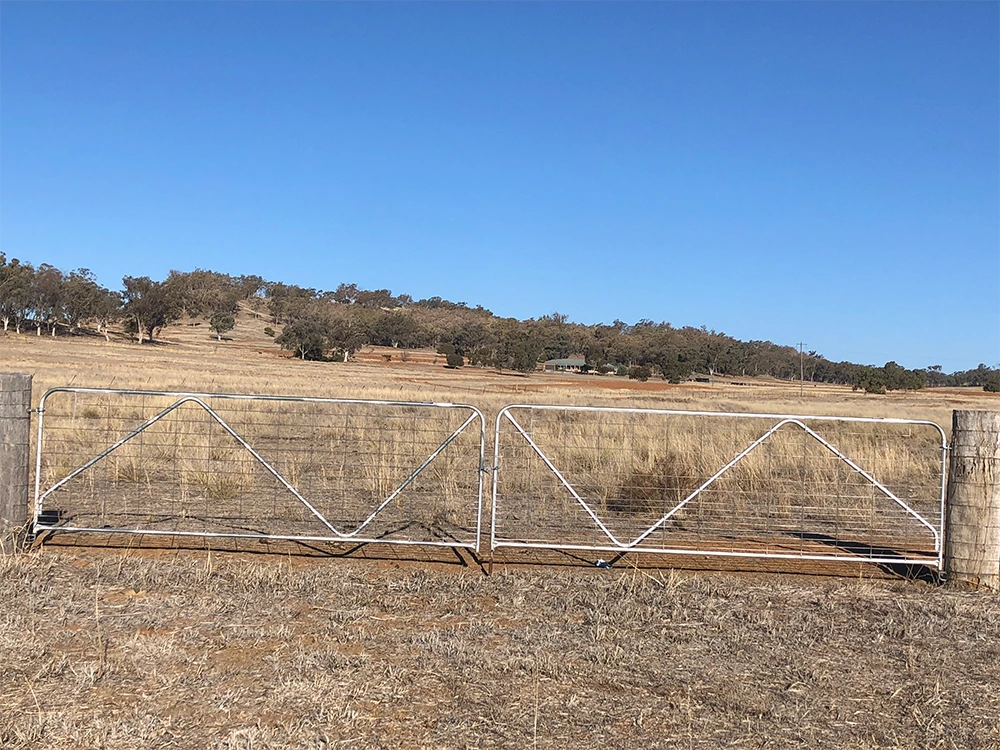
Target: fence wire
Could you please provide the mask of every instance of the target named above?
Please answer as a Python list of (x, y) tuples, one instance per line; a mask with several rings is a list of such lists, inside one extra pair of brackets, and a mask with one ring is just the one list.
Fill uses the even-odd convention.
[(941, 565), (946, 441), (940, 426), (926, 421), (521, 405), (503, 408), (496, 420), (491, 547), (536, 547), (621, 552), (636, 551), (785, 558), (840, 559)]
[(448, 404), (59, 388), (46, 393), (40, 405), (35, 484), (35, 530), (90, 531), (444, 545), (478, 548), (481, 525), (484, 425), (481, 413), (474, 407)]

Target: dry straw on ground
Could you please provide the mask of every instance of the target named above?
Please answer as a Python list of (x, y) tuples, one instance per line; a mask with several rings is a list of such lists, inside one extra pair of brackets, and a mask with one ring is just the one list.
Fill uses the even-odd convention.
[(1000, 748), (1000, 600), (916, 583), (768, 578), (623, 570), (522, 570), (483, 576), (478, 570), (341, 560), (309, 560), (200, 553), (163, 554), (53, 549), (0, 561), (0, 650), (0, 746), (12, 748), (276, 748), (311, 747), (460, 748), (588, 747), (629, 748)]

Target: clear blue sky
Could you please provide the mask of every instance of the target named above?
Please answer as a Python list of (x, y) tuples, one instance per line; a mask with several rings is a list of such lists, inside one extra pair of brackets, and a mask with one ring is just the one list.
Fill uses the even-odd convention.
[(559, 311), (582, 323), (652, 320), (713, 328), (743, 338), (805, 344), (834, 360), (964, 369), (1000, 361), (1000, 9), (996, 2), (942, 3), (341, 4), (325, 3), (3, 3), (0, 9), (0, 251), (36, 264), (89, 268), (114, 289), (124, 274), (153, 276), (200, 267), (332, 290), (342, 281), (421, 297), (437, 295), (523, 318)]

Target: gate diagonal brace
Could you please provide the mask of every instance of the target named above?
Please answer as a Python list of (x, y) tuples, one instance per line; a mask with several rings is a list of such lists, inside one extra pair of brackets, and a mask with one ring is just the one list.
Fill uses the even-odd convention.
[[(202, 399), (192, 396), (188, 396), (180, 399), (151, 418), (124, 437), (101, 452), (51, 487), (38, 497), (36, 504), (35, 527), (39, 526), (39, 518), (41, 514), (44, 499), (74, 478), (122, 446), (138, 436), (147, 429), (186, 403), (194, 403), (202, 408), (229, 434), (290, 492), (318, 519), (335, 534), (341, 536), (340, 532), (313, 506), (274, 468), (266, 461), (234, 430), (212, 409)], [(39, 441), (39, 462), (41, 453), (41, 441)], [(40, 472), (36, 472), (36, 484), (39, 479)], [(38, 430), (41, 432), (41, 423)], [(36, 485), (36, 496), (38, 490)]]
[(450, 435), (429, 455), (427, 459), (408, 476), (390, 495), (386, 497), (367, 519), (360, 524), (353, 532), (339, 534), (347, 538), (355, 536), (362, 530), (410, 484), (414, 481), (419, 474), (436, 458), (464, 431), (467, 426), (477, 419), (478, 415), (474, 411), (462, 425)]
[(616, 547), (627, 550), (635, 548), (739, 462), (781, 428), (789, 424), (799, 427), (863, 477), (887, 497), (929, 530), (934, 537), (935, 551), (940, 551), (940, 533), (935, 527), (866, 471), (812, 429), (796, 418), (786, 418), (781, 420), (720, 469), (711, 477), (641, 534), (630, 542), (622, 542), (610, 531), (590, 505), (582, 498), (509, 411), (504, 411), (505, 415), (534, 451), (569, 492), (601, 531)]
[[(44, 500), (67, 483), (186, 403), (194, 403), (202, 408), (286, 489), (338, 538), (350, 539), (356, 536), (363, 530), (436, 458), (479, 416), (474, 412), (450, 435), (388, 496), (378, 506), (357, 528), (349, 532), (342, 532), (335, 527), (241, 436), (201, 399), (194, 396), (185, 396), (160, 412), (56, 483), (40, 495), (40, 471), (36, 471), (36, 506), (33, 527), (38, 528), (49, 528), (40, 523)], [(41, 456), (41, 441), (39, 441), (39, 464)], [(43, 428), (40, 419), (39, 434)]]

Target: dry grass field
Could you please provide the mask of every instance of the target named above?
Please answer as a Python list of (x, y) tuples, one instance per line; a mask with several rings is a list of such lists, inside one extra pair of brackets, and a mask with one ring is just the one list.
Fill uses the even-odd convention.
[(1000, 599), (911, 582), (763, 577), (619, 570), (542, 569), (498, 570), (491, 576), (460, 566), (281, 557), (46, 548), (23, 557), (0, 559), (0, 650), (0, 745), (9, 748), (518, 748), (946, 748), (957, 750), (1000, 747)]
[[(197, 748), (374, 747), (427, 748), (575, 747), (614, 748), (1000, 748), (1000, 598), (980, 593), (886, 578), (879, 569), (853, 566), (851, 578), (733, 572), (692, 572), (622, 564), (609, 571), (571, 565), (499, 564), (489, 576), (470, 553), (376, 548), (334, 556), (296, 545), (163, 545), (163, 549), (107, 546), (107, 537), (94, 546), (43, 544), (24, 555), (0, 558), (0, 748)], [(527, 378), (472, 369), (447, 370), (432, 352), (365, 351), (349, 364), (290, 361), (263, 332), (264, 322), (242, 317), (227, 342), (216, 342), (204, 325), (172, 325), (154, 347), (85, 337), (0, 336), (0, 369), (34, 373), (36, 400), (50, 386), (77, 386), (462, 402), (480, 407), (490, 420), (505, 403), (546, 403), (893, 417), (929, 419), (949, 428), (951, 409), (1000, 407), (990, 393), (950, 390), (871, 396), (836, 387), (747, 381), (674, 386), (604, 377), (538, 373)]]

